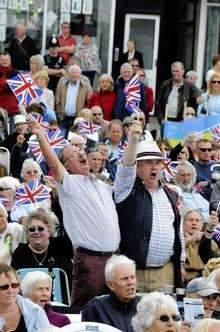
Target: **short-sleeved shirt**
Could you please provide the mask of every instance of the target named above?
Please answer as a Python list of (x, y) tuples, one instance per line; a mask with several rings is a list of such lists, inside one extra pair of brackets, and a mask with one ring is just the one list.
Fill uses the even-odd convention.
[[(74, 36), (70, 35), (66, 38), (64, 38), (61, 34), (58, 38), (59, 42), (59, 46), (61, 47), (65, 46), (69, 46), (76, 45), (76, 40)], [(69, 58), (73, 55), (66, 52), (60, 52), (59, 55), (62, 56), (62, 57), (65, 61), (67, 63), (69, 59)]]
[(57, 183), (57, 188), (59, 196), (59, 200), (63, 213), (63, 217), (64, 225), (68, 235), (71, 240), (74, 247), (83, 247), (91, 250), (100, 251), (114, 251), (118, 249), (120, 238), (120, 234), (117, 214), (115, 204), (112, 197), (113, 189), (106, 183), (100, 180), (93, 179), (87, 176), (75, 174), (76, 175), (70, 175), (65, 171), (62, 184)]

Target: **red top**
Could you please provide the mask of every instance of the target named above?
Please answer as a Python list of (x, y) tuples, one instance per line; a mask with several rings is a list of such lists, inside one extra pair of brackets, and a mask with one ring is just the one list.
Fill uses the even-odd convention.
[(99, 106), (102, 108), (103, 112), (103, 118), (108, 121), (111, 121), (113, 116), (114, 108), (116, 100), (116, 93), (112, 91), (108, 91), (104, 93), (100, 92), (94, 92), (91, 97), (89, 102), (89, 106), (90, 108), (93, 106)]
[(12, 66), (11, 65), (7, 67), (4, 67), (0, 66), (0, 72), (2, 77), (0, 79), (0, 107), (5, 108), (7, 111), (9, 116), (13, 114), (17, 114), (19, 112), (18, 105), (18, 101), (17, 99), (8, 85), (6, 79), (7, 81), (7, 77), (11, 74), (12, 70)]
[[(58, 38), (59, 42), (59, 46), (61, 47), (65, 46), (69, 46), (76, 45), (76, 40), (74, 36), (70, 35), (66, 38), (64, 38), (61, 34)], [(63, 58), (66, 63), (67, 63), (69, 59), (72, 55), (72, 54), (65, 52), (59, 52), (59, 55)]]
[(149, 87), (147, 87), (145, 88), (146, 96), (147, 106), (146, 119), (146, 123), (149, 123), (149, 114), (152, 110), (154, 106), (154, 102), (153, 89)]

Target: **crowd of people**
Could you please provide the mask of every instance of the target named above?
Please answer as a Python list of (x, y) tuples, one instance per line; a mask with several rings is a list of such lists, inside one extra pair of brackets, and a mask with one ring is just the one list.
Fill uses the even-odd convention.
[[(69, 318), (55, 310), (50, 301), (53, 291), (52, 268), (60, 268), (66, 273), (71, 291), (70, 313), (81, 313), (82, 320), (106, 324), (125, 332), (165, 332), (220, 331), (220, 228), (219, 224), (220, 206), (220, 183), (219, 170), (214, 171), (220, 158), (220, 137), (214, 141), (193, 130), (173, 147), (163, 138), (164, 124), (167, 120), (174, 122), (210, 115), (220, 115), (220, 77), (217, 69), (220, 62), (220, 55), (213, 56), (213, 68), (207, 73), (207, 90), (203, 91), (196, 86), (197, 73), (191, 69), (186, 74), (182, 62), (174, 62), (171, 66), (171, 78), (162, 83), (155, 101), (152, 88), (148, 84), (142, 54), (137, 51), (134, 40), (128, 41), (128, 51), (122, 55), (119, 77), (114, 81), (111, 75), (102, 72), (98, 49), (88, 31), (84, 32), (80, 44), (70, 33), (69, 22), (62, 22), (60, 35), (50, 37), (48, 54), (42, 57), (22, 24), (18, 24), (16, 37), (12, 41), (8, 50), (0, 54), (0, 147), (10, 160), (10, 169), (0, 159), (0, 331), (45, 331), (50, 326), (62, 327), (71, 323)], [(21, 106), (7, 82), (13, 77), (24, 72), (29, 74), (42, 93), (27, 105)], [(204, 309), (203, 316), (197, 327), (182, 312), (183, 296), (192, 300), (199, 299)], [(48, 138), (51, 134), (59, 132), (62, 142), (58, 152), (54, 150)], [(153, 107), (161, 129), (161, 134), (150, 131), (151, 113)], [(27, 268), (32, 270), (20, 281), (17, 271)], [(132, 88), (139, 97), (131, 99)], [(50, 274), (42, 272), (40, 268), (49, 268)], [(94, 83), (97, 76), (97, 89)], [(176, 165), (173, 172), (172, 163)]]

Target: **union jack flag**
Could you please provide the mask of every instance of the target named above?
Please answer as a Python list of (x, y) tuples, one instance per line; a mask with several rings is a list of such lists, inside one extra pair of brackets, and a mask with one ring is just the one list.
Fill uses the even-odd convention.
[(29, 73), (26, 73), (22, 72), (15, 76), (10, 79), (6, 80), (10, 88), (18, 100), (18, 102), (22, 105), (29, 105), (30, 102), (38, 97), (43, 94), (43, 90), (38, 87), (34, 82), (31, 77)]
[(162, 178), (163, 176), (167, 182), (170, 182), (174, 177), (175, 173), (177, 173), (176, 168), (179, 163), (180, 162), (172, 161), (171, 159), (167, 159), (162, 162), (161, 171)]
[(16, 205), (30, 204), (40, 202), (48, 198), (50, 198), (50, 193), (52, 189), (47, 186), (42, 184), (37, 180), (32, 180), (25, 185), (26, 186), (17, 187), (16, 190)]
[(34, 121), (35, 121), (41, 125), (43, 129), (47, 131), (48, 130), (50, 129), (50, 126), (48, 122), (44, 122), (43, 119), (43, 118), (40, 114), (34, 113), (29, 113), (28, 116)]
[[(45, 135), (46, 138), (48, 142), (53, 150), (55, 154), (58, 154), (61, 149), (66, 145), (69, 144), (67, 140), (64, 139), (61, 133), (60, 129), (56, 129), (58, 130), (46, 132)], [(28, 141), (28, 145), (35, 158), (38, 163), (41, 163), (44, 159), (42, 152), (39, 145), (38, 139), (35, 136), (34, 138)]]
[(127, 110), (131, 113), (136, 112), (140, 112), (139, 104), (141, 100), (140, 89), (140, 80), (139, 75), (135, 74), (126, 84), (124, 90), (126, 100), (126, 104), (125, 106)]
[(130, 134), (127, 134), (123, 143), (122, 145), (121, 143), (121, 145), (118, 156), (118, 161), (120, 161), (124, 153), (124, 151), (130, 140), (130, 136), (131, 138)]
[(88, 121), (89, 120), (83, 120), (79, 122), (78, 127), (80, 134), (81, 135), (91, 135), (95, 133), (95, 132), (99, 132), (101, 130), (101, 126)]
[(219, 141), (220, 139), (220, 125), (218, 125), (211, 127), (210, 130), (213, 136), (212, 137), (213, 140), (215, 141)]

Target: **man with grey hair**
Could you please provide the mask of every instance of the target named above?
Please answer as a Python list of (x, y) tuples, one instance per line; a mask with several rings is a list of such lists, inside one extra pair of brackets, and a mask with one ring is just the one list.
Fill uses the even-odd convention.
[[(133, 68), (130, 63), (125, 63), (121, 66), (120, 71), (120, 76), (115, 83), (115, 91), (117, 94), (116, 102), (115, 107), (115, 118), (122, 120), (127, 116), (130, 116), (132, 112), (127, 109), (126, 106), (126, 99), (124, 91), (126, 85), (130, 80), (133, 76)], [(140, 95), (141, 99), (139, 105), (140, 111), (143, 111), (146, 117), (147, 107), (146, 98), (145, 87), (144, 83), (140, 82)]]
[(61, 125), (64, 131), (64, 134), (67, 138), (69, 129), (73, 124), (75, 117), (79, 116), (79, 111), (86, 107), (91, 96), (93, 91), (90, 85), (81, 80), (81, 68), (77, 65), (73, 65), (69, 67), (69, 79), (62, 84), (60, 84), (56, 92), (55, 101), (55, 105), (57, 116), (61, 123)]
[(166, 120), (175, 121), (179, 121), (183, 120), (183, 112), (185, 108), (189, 106), (197, 110), (198, 98), (201, 94), (198, 88), (190, 83), (190, 82), (184, 79), (184, 65), (180, 62), (174, 62), (171, 66), (171, 70), (172, 78), (167, 80), (163, 82), (160, 88), (158, 97), (156, 101), (155, 114), (157, 116), (159, 123), (163, 123), (165, 119)]
[(90, 321), (102, 323), (115, 327), (124, 332), (132, 332), (131, 319), (136, 313), (136, 306), (140, 299), (140, 296), (136, 295), (136, 278), (135, 274), (136, 266), (134, 261), (123, 255), (114, 255), (106, 262), (105, 273), (106, 283), (110, 290), (110, 294), (97, 297), (89, 301), (82, 311), (82, 321)]
[(177, 173), (175, 174), (174, 181), (175, 185), (176, 185), (182, 189), (183, 203), (184, 207), (189, 208), (191, 208), (199, 211), (202, 215), (205, 222), (209, 222), (209, 202), (203, 197), (195, 186), (196, 178), (196, 171), (194, 167), (190, 162), (186, 161), (181, 161), (177, 167)]

